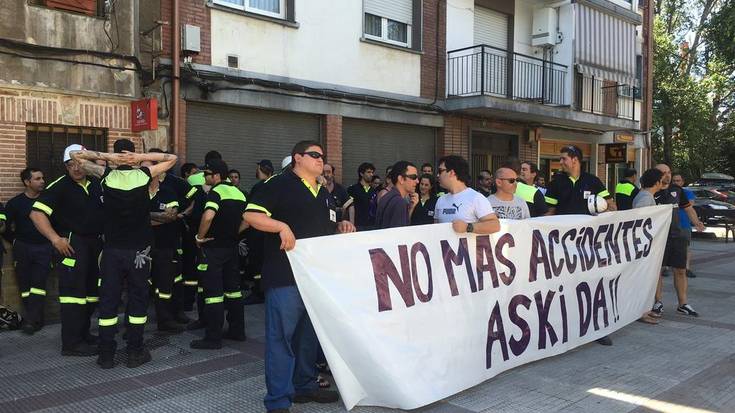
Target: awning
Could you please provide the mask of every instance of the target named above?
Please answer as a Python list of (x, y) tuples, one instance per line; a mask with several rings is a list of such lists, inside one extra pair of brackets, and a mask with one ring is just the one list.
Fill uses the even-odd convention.
[(636, 85), (636, 30), (635, 25), (599, 10), (576, 2), (575, 7), (576, 18), (575, 41), (575, 63), (578, 71), (584, 75), (616, 82), (620, 84)]

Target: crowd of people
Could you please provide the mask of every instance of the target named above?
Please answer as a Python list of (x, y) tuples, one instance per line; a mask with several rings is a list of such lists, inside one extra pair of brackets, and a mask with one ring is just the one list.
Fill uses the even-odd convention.
[[(481, 171), (473, 188), (468, 161), (457, 155), (444, 156), (435, 164), (415, 165), (402, 159), (387, 169), (382, 182), (376, 184), (376, 167), (367, 161), (358, 167), (356, 183), (346, 188), (335, 181), (336, 167), (328, 163), (319, 142), (299, 141), (277, 171), (269, 159), (255, 163), (256, 184), (248, 192), (240, 189), (240, 172), (229, 168), (219, 151), (208, 151), (201, 165), (183, 163), (177, 176), (170, 172), (178, 157), (157, 149), (137, 154), (132, 141), (116, 140), (113, 153), (92, 152), (73, 144), (62, 153), (66, 172), (46, 186), (43, 172), (30, 166), (19, 174), (25, 190), (0, 208), (0, 229), (12, 244), (17, 278), (24, 306), (23, 333), (33, 334), (43, 327), (47, 277), (52, 266), (58, 273), (61, 322), (61, 352), (63, 356), (96, 356), (101, 369), (114, 368), (118, 328), (123, 327), (127, 350), (127, 367), (134, 368), (152, 360), (143, 340), (152, 296), (157, 330), (170, 335), (203, 328), (203, 338), (191, 341), (190, 348), (200, 350), (221, 349), (223, 340), (246, 341), (245, 304), (265, 303), (267, 410), (274, 412), (288, 411), (292, 403), (335, 402), (339, 397), (318, 374), (325, 360), (297, 287), (285, 251), (294, 248), (297, 239), (341, 233), (449, 222), (457, 233), (491, 234), (500, 230), (500, 219), (526, 219), (547, 215), (590, 214), (589, 197), (605, 198), (609, 210), (622, 210), (660, 204), (674, 205), (663, 265), (672, 268), (680, 313), (698, 316), (687, 300), (687, 256), (691, 227), (703, 228), (681, 186), (672, 180), (670, 167), (662, 164), (641, 174), (641, 187), (635, 186), (637, 173), (628, 169), (612, 194), (597, 177), (582, 170), (582, 151), (573, 144), (560, 149), (561, 170), (546, 186), (535, 163), (510, 158), (495, 171)], [(663, 311), (660, 279), (653, 308), (640, 320), (656, 324)], [(97, 311), (97, 335), (92, 334), (91, 319)], [(602, 345), (612, 345), (608, 336), (597, 340)], [(186, 314), (196, 310), (194, 321)]]

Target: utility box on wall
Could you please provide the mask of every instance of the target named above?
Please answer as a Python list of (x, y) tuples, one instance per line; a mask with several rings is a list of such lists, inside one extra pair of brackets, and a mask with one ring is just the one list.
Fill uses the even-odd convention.
[(555, 45), (557, 36), (557, 16), (556, 9), (547, 7), (534, 10), (533, 14), (532, 31), (532, 46), (546, 47)]
[(182, 40), (181, 38), (182, 52), (190, 54), (196, 54), (201, 51), (200, 38), (200, 27), (186, 24), (182, 28)]

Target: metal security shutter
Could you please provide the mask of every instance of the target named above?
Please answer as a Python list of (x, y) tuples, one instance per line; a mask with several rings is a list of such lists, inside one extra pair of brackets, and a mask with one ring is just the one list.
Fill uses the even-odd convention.
[(364, 162), (369, 162), (377, 166), (376, 174), (384, 178), (385, 168), (400, 160), (410, 161), (420, 168), (421, 164), (428, 162), (435, 164), (435, 129), (428, 127), (344, 118), (343, 123), (343, 185), (348, 186), (354, 184), (357, 180), (357, 170), (359, 165)]
[(413, 5), (412, 6), (413, 0), (364, 0), (364, 11), (367, 13), (379, 16), (410, 25), (412, 25)]
[(508, 16), (504, 14), (479, 6), (475, 6), (474, 13), (474, 45), (484, 44), (505, 50), (508, 48)]
[(302, 140), (311, 140), (320, 141), (320, 120), (318, 116), (297, 113), (263, 110), (193, 102), (187, 102), (187, 128), (186, 132), (187, 160), (198, 165), (202, 163), (206, 153), (211, 150), (219, 151), (230, 168), (238, 169), (241, 174), (241, 188), (249, 190), (255, 182), (255, 163), (262, 159), (270, 159), (278, 172), (283, 158), (289, 155), (294, 144)]

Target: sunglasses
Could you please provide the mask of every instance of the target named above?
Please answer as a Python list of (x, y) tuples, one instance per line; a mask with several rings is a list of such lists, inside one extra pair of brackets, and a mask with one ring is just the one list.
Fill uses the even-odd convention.
[(438, 174), (440, 174), (444, 172), (447, 172), (447, 169), (445, 168), (438, 168), (437, 170)]
[(404, 174), (403, 176), (408, 179), (412, 180), (416, 180), (418, 179), (418, 175), (416, 174)]
[(315, 151), (307, 151), (309, 152), (304, 152), (300, 153), (303, 157), (303, 155), (307, 155), (314, 159), (324, 159), (325, 157), (323, 154)]
[(204, 171), (204, 176), (210, 176), (214, 175), (214, 173), (210, 171)]
[(517, 183), (518, 180), (515, 178), (496, 178), (496, 179), (504, 181), (506, 181), (510, 184), (514, 184)]

